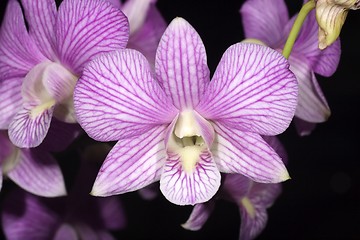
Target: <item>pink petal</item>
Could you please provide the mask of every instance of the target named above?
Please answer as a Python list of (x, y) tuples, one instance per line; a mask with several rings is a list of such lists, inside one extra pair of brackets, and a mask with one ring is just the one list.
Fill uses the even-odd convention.
[(12, 78), (2, 81), (0, 81), (0, 94), (1, 98), (0, 105), (0, 129), (8, 129), (10, 123), (14, 117), (21, 107), (22, 103), (21, 88), (23, 78)]
[(210, 79), (209, 75), (210, 75), (207, 63), (207, 59), (204, 45), (200, 37), (196, 31), (187, 21), (182, 18), (178, 17), (171, 22), (163, 35), (161, 39), (156, 53), (155, 68), (157, 78), (163, 86), (167, 95), (171, 97), (172, 101), (176, 107), (182, 110), (186, 108), (194, 108), (199, 102)]
[(266, 0), (253, 0), (249, 1), (245, 1), (242, 6), (240, 10), (243, 25), (244, 29), (245, 38), (254, 38), (260, 40), (269, 46), (276, 49), (279, 45), (281, 40), (285, 42), (283, 34), (283, 29), (289, 18), (289, 16), (286, 4), (284, 0), (274, 0), (270, 1)]
[(195, 231), (200, 230), (206, 222), (213, 211), (213, 210), (215, 206), (215, 201), (209, 201), (204, 203), (198, 204), (195, 205), (188, 219), (185, 223), (181, 225), (184, 229)]
[(205, 202), (211, 199), (219, 189), (221, 176), (219, 171), (209, 151), (203, 151), (199, 156), (198, 162), (192, 172), (188, 172), (183, 169), (181, 162), (180, 155), (168, 151), (168, 158), (166, 161), (160, 181), (160, 189), (164, 196), (171, 202), (178, 205), (193, 205)]
[(315, 75), (309, 68), (304, 60), (298, 57), (293, 57), (295, 58), (291, 58), (291, 69), (294, 73), (298, 79), (299, 85), (298, 105), (296, 109), (295, 116), (303, 120), (310, 122), (317, 123), (326, 121), (330, 115), (330, 110), (327, 102), (316, 79)]
[(97, 55), (101, 53), (108, 52), (113, 50), (125, 48), (128, 40), (129, 32), (128, 21), (124, 14), (119, 10), (106, 1), (86, 0), (87, 1), (67, 0), (62, 2), (59, 8), (58, 17), (56, 23), (57, 27), (56, 31), (57, 49), (59, 55), (60, 61), (68, 67), (75, 73), (80, 75), (85, 64)]
[(315, 123), (308, 122), (296, 117), (295, 115), (294, 119), (294, 123), (296, 128), (297, 133), (301, 136), (307, 136), (311, 134), (314, 130), (315, 129), (317, 124)]
[(44, 56), (40, 53), (32, 38), (28, 34), (24, 21), (21, 8), (18, 2), (14, 0), (10, 0), (8, 3), (5, 15), (2, 24), (0, 32), (0, 79), (19, 77), (24, 77), (27, 72), (35, 65), (45, 59)]
[(150, 69), (149, 65), (144, 56), (134, 50), (127, 49), (125, 50), (103, 55), (92, 62), (84, 69), (84, 73), (77, 83), (74, 93), (74, 104), (77, 120), (91, 138), (101, 141), (112, 141), (138, 135), (143, 133), (150, 129), (155, 125), (160, 125), (166, 123), (170, 123), (176, 115), (177, 111), (158, 84), (153, 78)]
[(9, 137), (12, 142), (17, 146), (21, 148), (30, 148), (35, 147), (40, 145), (46, 136), (47, 133), (50, 126), (51, 121), (54, 107), (53, 106), (49, 108), (44, 110), (40, 113), (33, 115), (32, 112), (36, 107), (36, 105), (26, 105), (18, 112), (9, 126)]
[(27, 22), (28, 22), (30, 35), (34, 38), (37, 45), (40, 50), (48, 59), (55, 60), (55, 55), (54, 51), (55, 47), (55, 38), (54, 29), (56, 17), (56, 4), (54, 0), (39, 0), (35, 1), (31, 0), (21, 0), (24, 10)]
[(242, 132), (236, 129), (229, 128), (219, 123), (214, 124), (216, 136), (213, 146), (211, 150), (215, 161), (220, 171), (227, 173), (239, 173), (244, 175), (257, 182), (272, 183), (282, 182), (289, 179), (289, 175), (284, 164), (279, 156), (263, 139), (260, 135), (249, 132)]
[(152, 129), (139, 136), (120, 140), (117, 143), (109, 153), (102, 166), (95, 181), (91, 194), (97, 196), (108, 196), (137, 190), (159, 180), (162, 168), (166, 157), (164, 139), (164, 132), (167, 126), (159, 126)]
[(275, 135), (283, 132), (289, 125), (293, 117), (297, 103), (297, 81), (294, 75), (289, 69), (289, 65), (286, 59), (276, 51), (262, 45), (246, 43), (239, 43), (232, 46), (224, 53), (211, 82), (196, 110), (206, 119), (221, 121), (223, 123), (243, 131), (254, 132), (264, 135)]
[(55, 158), (49, 153), (36, 149), (21, 149), (19, 153), (19, 157), (18, 162), (15, 167), (8, 172), (7, 176), (19, 186), (27, 191), (39, 196), (50, 197), (54, 197), (66, 195), (65, 185), (61, 169)]
[(63, 223), (57, 230), (54, 235), (53, 240), (65, 240), (63, 239), (72, 240), (78, 240), (78, 237), (75, 229), (70, 225), (66, 223)]

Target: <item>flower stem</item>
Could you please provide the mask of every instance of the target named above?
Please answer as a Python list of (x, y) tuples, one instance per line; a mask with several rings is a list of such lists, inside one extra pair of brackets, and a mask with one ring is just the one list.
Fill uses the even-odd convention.
[(303, 5), (293, 25), (282, 52), (282, 53), (285, 58), (289, 58), (291, 52), (296, 39), (299, 33), (305, 19), (310, 11), (315, 8), (315, 0), (311, 0), (309, 1)]

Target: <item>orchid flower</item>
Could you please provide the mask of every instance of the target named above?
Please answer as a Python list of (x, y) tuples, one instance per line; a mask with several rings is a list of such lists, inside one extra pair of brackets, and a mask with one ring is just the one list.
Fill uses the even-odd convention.
[(297, 80), (289, 68), (287, 60), (279, 53), (267, 47), (254, 44), (239, 43), (229, 47), (222, 57), (211, 81), (207, 64), (205, 48), (200, 37), (194, 28), (183, 18), (178, 17), (171, 22), (163, 34), (157, 49), (154, 75), (145, 57), (137, 50), (127, 49), (102, 55), (87, 65), (74, 90), (74, 106), (78, 122), (90, 137), (98, 141), (118, 141), (109, 153), (100, 169), (91, 193), (96, 196), (108, 196), (137, 190), (159, 180), (161, 193), (171, 202), (180, 205), (194, 204), (207, 201), (216, 193), (220, 185), (220, 172), (241, 173), (257, 182), (280, 182), (288, 179), (289, 175), (281, 159), (271, 147), (259, 135), (274, 135), (282, 133), (289, 126), (295, 110), (297, 99)]
[[(340, 60), (341, 49), (340, 48), (340, 40), (338, 40), (330, 47), (322, 51), (318, 47), (318, 40), (317, 36), (318, 26), (315, 16), (315, 11), (313, 9), (305, 20), (294, 46), (289, 59), (290, 68), (296, 75), (299, 85), (298, 105), (295, 114), (294, 122), (298, 132), (301, 136), (310, 134), (317, 124), (326, 121), (330, 115), (330, 110), (325, 97), (316, 79), (316, 74), (328, 77), (332, 75), (336, 70)], [(244, 31), (246, 38), (259, 40), (266, 45), (281, 52), (295, 19), (295, 17), (289, 20), (288, 12), (284, 0), (267, 1), (265, 0), (247, 0), (240, 9), (243, 23)], [(261, 9), (267, 9), (265, 12)]]
[(19, 186), (25, 190), (36, 195), (47, 197), (53, 197), (66, 195), (65, 182), (59, 165), (54, 157), (48, 152), (40, 148), (24, 149), (26, 148), (19, 148), (13, 145), (9, 139), (6, 131), (2, 130), (0, 133), (0, 144), (2, 147), (0, 154), (0, 164), (1, 170), (0, 183), (3, 179), (3, 176), (9, 178)]
[(104, 240), (108, 240), (115, 239), (112, 235), (111, 231), (117, 231), (125, 227), (126, 221), (123, 209), (120, 201), (117, 197), (97, 198), (87, 194), (98, 169), (93, 162), (84, 159), (74, 184), (67, 197), (53, 198), (41, 198), (16, 188), (11, 191), (6, 195), (3, 203), (2, 220), (3, 231), (7, 239), (11, 240), (20, 239), (29, 239), (46, 240), (50, 239), (59, 240), (95, 239)]
[(54, 0), (21, 0), (29, 30), (27, 30), (20, 5), (16, 0), (9, 0), (0, 32), (0, 92), (1, 96), (0, 111), (0, 129), (8, 129), (10, 139), (16, 146), (24, 148), (35, 147), (41, 144), (47, 133), (53, 117), (65, 122), (72, 123), (76, 122), (73, 107), (73, 90), (85, 64), (99, 54), (117, 49), (124, 48), (127, 43), (129, 31), (127, 18), (121, 11), (115, 8), (109, 2), (98, 0), (64, 0), (57, 9)]
[[(248, 240), (256, 238), (264, 229), (266, 226), (268, 218), (267, 209), (271, 207), (280, 194), (282, 190), (281, 184), (271, 184), (257, 183), (242, 175), (238, 174), (225, 174), (224, 181), (217, 196), (217, 199), (224, 199), (228, 201), (236, 203), (238, 205), (241, 218), (239, 240)], [(185, 229), (195, 231), (201, 229), (206, 222), (215, 207), (216, 200), (214, 198), (208, 202), (195, 205), (189, 219), (182, 225)], [(283, 158), (285, 163), (287, 160), (287, 155), (280, 141), (275, 137), (265, 137), (265, 139)]]
[(122, 10), (127, 17), (129, 22), (130, 32), (127, 48), (135, 49), (139, 51), (144, 54), (148, 61), (154, 66), (155, 56), (157, 47), (161, 37), (166, 28), (167, 24), (159, 11), (156, 6), (156, 0), (128, 0), (123, 3), (119, 0), (108, 0), (116, 7)]

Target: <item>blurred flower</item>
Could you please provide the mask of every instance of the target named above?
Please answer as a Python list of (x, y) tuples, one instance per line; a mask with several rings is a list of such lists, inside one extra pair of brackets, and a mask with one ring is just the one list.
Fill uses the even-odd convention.
[(318, 34), (319, 42), (319, 48), (324, 49), (334, 43), (339, 36), (343, 25), (346, 19), (349, 10), (356, 10), (360, 8), (360, 0), (314, 0), (316, 4), (316, 18), (319, 25), (319, 30)]
[[(241, 218), (239, 240), (248, 240), (256, 238), (264, 229), (267, 223), (268, 218), (267, 209), (271, 207), (281, 192), (282, 188), (281, 184), (271, 184), (257, 183), (242, 175), (238, 174), (225, 174), (223, 183), (216, 198), (202, 204), (196, 204), (188, 220), (182, 226), (186, 229), (195, 231), (201, 229), (211, 214), (215, 206), (215, 199), (224, 199), (235, 203), (238, 205)], [(279, 141), (276, 137), (266, 137), (265, 140), (277, 151), (286, 164), (287, 158), (285, 150)]]
[(48, 131), (53, 116), (62, 121), (72, 123), (76, 122), (74, 114), (72, 97), (75, 84), (82, 71), (84, 65), (98, 54), (125, 47), (128, 39), (128, 24), (127, 19), (121, 11), (111, 6), (111, 4), (100, 0), (64, 0), (56, 10), (55, 1), (41, 0), (37, 1), (29, 0), (23, 0), (22, 5), (29, 30), (28, 32), (20, 5), (16, 0), (9, 0), (0, 33), (0, 92), (1, 96), (0, 111), (0, 129), (8, 129), (10, 140), (19, 147), (36, 147), (42, 142)]
[(83, 159), (81, 163), (81, 167), (74, 184), (70, 190), (68, 197), (50, 198), (42, 198), (20, 190), (21, 189), (13, 189), (6, 195), (3, 203), (2, 216), (2, 224), (4, 233), (7, 239), (11, 240), (20, 239), (27, 239), (46, 240), (50, 239), (61, 240), (91, 239), (106, 240), (116, 239), (112, 235), (111, 231), (117, 231), (125, 227), (126, 221), (122, 206), (119, 198), (115, 197), (99, 198), (89, 195), (90, 188), (98, 170), (97, 163), (87, 159)]
[(160, 189), (165, 197), (173, 203), (181, 205), (194, 204), (207, 201), (216, 193), (220, 185), (220, 172), (241, 173), (257, 182), (280, 182), (289, 178), (287, 170), (279, 157), (260, 135), (275, 135), (284, 131), (292, 120), (297, 100), (297, 83), (294, 75), (288, 68), (288, 62), (281, 54), (267, 47), (254, 44), (239, 43), (229, 47), (223, 56), (211, 81), (206, 56), (205, 48), (198, 34), (188, 22), (181, 18), (175, 18), (169, 25), (161, 39), (157, 51), (155, 66), (155, 78), (146, 59), (137, 51), (130, 49), (104, 54), (87, 65), (74, 90), (74, 105), (77, 118), (80, 124), (90, 137), (98, 141), (118, 141), (108, 155), (99, 172), (93, 187), (92, 195), (106, 196), (138, 190), (160, 179)]
[[(335, 42), (332, 46), (322, 51), (318, 47), (318, 41), (317, 36), (318, 26), (315, 16), (315, 10), (312, 10), (305, 20), (302, 27), (289, 58), (290, 68), (295, 74), (299, 84), (298, 105), (296, 109), (294, 121), (299, 135), (309, 135), (317, 123), (326, 121), (330, 115), (330, 109), (322, 91), (317, 81), (315, 74), (318, 74), (327, 77), (332, 75), (336, 70), (340, 60), (341, 49), (339, 40)], [(276, 0), (272, 1), (262, 0), (248, 0), (243, 5), (240, 10), (242, 18), (245, 36), (247, 38), (259, 40), (271, 48), (281, 51), (285, 43), (296, 16), (289, 20), (288, 11), (284, 0)], [(268, 9), (264, 13), (263, 9)]]

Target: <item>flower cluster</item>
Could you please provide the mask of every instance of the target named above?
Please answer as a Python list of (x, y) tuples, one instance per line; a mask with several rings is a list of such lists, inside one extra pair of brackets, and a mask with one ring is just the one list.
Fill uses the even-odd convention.
[[(3, 147), (0, 151), (1, 181), (6, 189), (3, 193), (2, 229), (8, 239), (113, 239), (112, 232), (125, 227), (125, 214), (117, 197), (121, 194), (139, 190), (144, 199), (150, 199), (154, 192), (148, 185), (159, 182), (161, 194), (171, 203), (179, 205), (195, 205), (190, 217), (182, 226), (190, 230), (199, 230), (209, 217), (217, 199), (224, 199), (236, 203), (241, 215), (240, 239), (254, 239), (265, 228), (268, 217), (266, 211), (281, 193), (281, 182), (289, 179), (286, 151), (278, 138), (293, 122), (300, 136), (309, 135), (318, 123), (324, 122), (330, 117), (330, 108), (315, 75), (329, 77), (337, 70), (341, 52), (339, 34), (348, 10), (359, 8), (359, 1), (305, 1), (302, 9), (290, 19), (285, 0), (246, 0), (239, 10), (239, 20), (243, 22), (244, 38), (226, 48), (214, 72), (208, 68), (206, 48), (199, 33), (186, 19), (179, 17), (166, 21), (154, 0), (64, 0), (57, 4), (52, 0), (8, 0), (0, 31), (0, 142)], [(80, 163), (62, 164), (55, 156), (71, 150), (79, 154)], [(9, 190), (2, 178), (11, 180), (15, 185)], [(343, 20), (334, 24), (331, 18)]]

